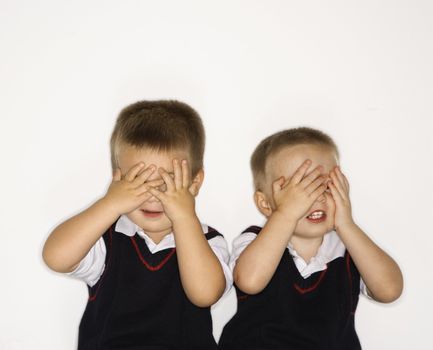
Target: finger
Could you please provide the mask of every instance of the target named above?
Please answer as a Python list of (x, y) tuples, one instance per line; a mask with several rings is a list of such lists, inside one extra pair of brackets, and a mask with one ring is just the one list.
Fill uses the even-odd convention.
[(161, 192), (155, 188), (151, 187), (148, 190), (149, 193), (158, 199), (158, 200), (163, 201), (165, 194), (162, 192)]
[(161, 178), (153, 180), (149, 181), (147, 181), (143, 184), (139, 186), (141, 186), (144, 185), (150, 187), (154, 187), (156, 188), (164, 184), (165, 184), (164, 180)]
[(327, 188), (327, 185), (323, 183), (318, 187), (310, 194), (310, 198), (314, 200), (314, 201), (318, 199), (320, 195), (324, 194)]
[(129, 169), (124, 178), (126, 180), (130, 182), (134, 180), (134, 179), (144, 166), (144, 164), (145, 163), (142, 162), (138, 163), (131, 168)]
[(324, 195), (327, 199), (328, 200), (333, 200), (333, 196), (332, 195), (331, 190), (327, 184), (327, 189), (325, 190)]
[[(157, 188), (162, 185), (165, 184), (163, 180), (164, 179), (156, 179), (158, 180), (149, 181), (144, 183), (140, 185), (136, 188), (135, 189), (139, 195), (144, 192), (148, 191), (149, 188), (154, 187), (152, 188)], [(161, 191), (159, 188), (160, 192), (164, 192), (165, 191)]]
[(182, 176), (183, 176), (182, 180), (182, 184), (184, 188), (189, 188), (191, 181), (189, 165), (187, 161), (188, 160), (182, 160)]
[(340, 195), (340, 197), (345, 198), (345, 191), (343, 186), (335, 172), (335, 170), (333, 171), (331, 171), (330, 176), (332, 180), (332, 182), (331, 182), (339, 193)]
[(164, 168), (159, 168), (159, 173), (164, 181), (167, 187), (168, 192), (169, 191), (173, 191), (176, 189), (175, 184), (172, 177), (170, 175)]
[(330, 192), (330, 189), (328, 187), (328, 183), (332, 181), (329, 175), (329, 173), (327, 174), (326, 174), (321, 175), (325, 177), (325, 179), (324, 183), (327, 187), (326, 192)]
[(343, 175), (344, 176), (344, 180), (346, 185), (347, 193), (349, 193), (350, 189), (350, 185), (348, 179), (347, 181), (347, 177)]
[(314, 180), (310, 185), (305, 188), (305, 190), (308, 194), (309, 195), (313, 193), (317, 188), (323, 184), (327, 187), (326, 182), (326, 177), (324, 176), (320, 176)]
[(121, 172), (120, 168), (116, 168), (114, 172), (112, 182), (119, 181), (121, 180)]
[(345, 191), (346, 192), (347, 192), (347, 188), (346, 183), (344, 179), (344, 176), (339, 166), (337, 166), (335, 172), (337, 176)]
[(165, 182), (159, 186), (158, 186), (155, 188), (161, 192), (166, 192), (167, 190), (167, 186)]
[(178, 189), (182, 188), (183, 180), (182, 174), (182, 170), (178, 159), (174, 159), (173, 161), (174, 177), (174, 182), (176, 189)]
[(304, 177), (311, 164), (311, 160), (307, 159), (302, 164), (295, 172), (290, 180), (292, 182), (296, 184), (300, 182)]
[(303, 188), (305, 189), (319, 177), (321, 176), (321, 172), (323, 168), (320, 164), (319, 166), (318, 166), (306, 176), (302, 179), (301, 183)]
[(346, 189), (346, 193), (349, 193), (350, 187), (349, 182), (346, 176), (341, 172), (340, 167), (339, 168), (340, 172), (342, 176), (344, 184)]
[(340, 193), (334, 184), (332, 182), (328, 185), (331, 191), (331, 194), (334, 199), (335, 202), (339, 202), (340, 204), (343, 200), (343, 199)]
[(146, 190), (146, 191), (143, 192), (139, 194), (139, 197), (142, 202), (145, 202), (146, 201), (153, 196), (151, 193)]
[(283, 185), (285, 181), (284, 176), (281, 176), (281, 177), (274, 181), (272, 185), (273, 193), (275, 193), (281, 190), (282, 186)]
[(150, 166), (140, 173), (133, 181), (134, 184), (139, 185), (143, 184), (154, 172), (156, 169), (156, 167), (154, 165), (150, 165)]

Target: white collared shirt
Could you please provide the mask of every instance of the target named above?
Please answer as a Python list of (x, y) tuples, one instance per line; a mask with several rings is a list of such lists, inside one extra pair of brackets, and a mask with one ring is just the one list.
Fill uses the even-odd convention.
[[(103, 272), (105, 267), (106, 247), (103, 237), (100, 238), (81, 261), (74, 271), (67, 273), (70, 276), (84, 281), (91, 287), (97, 283)], [(150, 252), (154, 254), (162, 250), (175, 247), (174, 233), (168, 234), (157, 244), (139, 227), (130, 220), (126, 215), (122, 215), (116, 223), (115, 230), (132, 238), (137, 233), (141, 238), (145, 240)], [(232, 285), (233, 281), (231, 270), (228, 265), (230, 257), (226, 241), (222, 236), (217, 236), (207, 241), (217, 257), (223, 269), (226, 282), (224, 294), (228, 292)], [(204, 233), (208, 233), (208, 225), (201, 224)]]
[[(314, 273), (325, 270), (327, 268), (327, 264), (337, 258), (344, 256), (346, 249), (343, 243), (335, 231), (332, 231), (324, 235), (322, 243), (318, 250), (317, 254), (313, 257), (312, 257), (308, 263), (299, 255), (293, 247), (290, 242), (287, 247), (293, 258), (295, 264), (302, 277), (305, 279)], [(236, 261), (245, 248), (258, 236), (252, 232), (246, 232), (236, 237), (233, 243), (233, 250), (229, 265), (232, 272), (236, 264)], [(365, 284), (361, 278), (360, 289), (363, 294), (369, 297), (367, 293), (367, 289)]]

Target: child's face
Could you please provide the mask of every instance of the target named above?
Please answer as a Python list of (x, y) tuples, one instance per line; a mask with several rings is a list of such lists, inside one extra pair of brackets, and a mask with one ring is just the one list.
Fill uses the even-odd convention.
[[(283, 175), (286, 180), (291, 177), (300, 166), (306, 159), (310, 159), (312, 163), (308, 170), (307, 174), (314, 170), (318, 165), (322, 165), (322, 174), (329, 176), (329, 172), (337, 166), (337, 155), (332, 149), (324, 146), (306, 144), (308, 145), (299, 145), (286, 147), (270, 158), (266, 167), (266, 180), (268, 191), (267, 196), (270, 200), (271, 209), (275, 209), (275, 205), (270, 191), (272, 182)], [(319, 196), (310, 208), (305, 216), (299, 220), (294, 232), (295, 236), (307, 238), (314, 238), (322, 236), (334, 229), (335, 203), (328, 189), (323, 195)], [(317, 219), (313, 219), (310, 215), (315, 211), (318, 215), (323, 214)]]
[[(138, 148), (127, 145), (121, 145), (118, 154), (118, 165), (121, 171), (122, 177), (126, 174), (130, 168), (140, 162), (144, 163), (144, 169), (153, 164), (157, 168), (162, 167), (173, 177), (173, 167), (172, 160), (176, 158), (179, 160), (186, 159), (190, 165), (190, 158), (188, 152), (179, 150), (170, 152), (156, 151), (146, 147)], [(147, 200), (138, 208), (126, 214), (128, 218), (138, 226), (156, 242), (160, 241), (164, 236), (172, 231), (172, 223), (164, 212), (161, 202), (156, 197), (152, 196)], [(156, 169), (147, 181), (149, 181), (162, 178)], [(165, 188), (165, 183), (158, 188), (163, 192)]]

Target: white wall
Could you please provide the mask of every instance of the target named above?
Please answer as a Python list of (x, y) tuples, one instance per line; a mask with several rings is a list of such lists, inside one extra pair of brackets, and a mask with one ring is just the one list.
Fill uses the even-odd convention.
[[(306, 125), (322, 129), (334, 137), (341, 149), (342, 163), (351, 183), (354, 214), (359, 223), (401, 266), (405, 279), (405, 293), (399, 301), (388, 307), (362, 299), (357, 314), (357, 328), (365, 349), (433, 349), (433, 279), (431, 271), (432, 229), (432, 182), (433, 4), (428, 1), (280, 1), (274, 0), (224, 1), (14, 1), (0, 0), (0, 89), (1, 215), (0, 268), (0, 349), (75, 349), (78, 326), (86, 301), (87, 292), (84, 283), (51, 273), (41, 261), (41, 248), (50, 230), (64, 219), (84, 208), (103, 194), (110, 180), (108, 139), (117, 113), (125, 105), (140, 99), (175, 98), (190, 103), (202, 115), (207, 132), (206, 180), (197, 205), (201, 219), (224, 233), (229, 243), (246, 225), (263, 223), (253, 204), (249, 158), (254, 147), (263, 137), (283, 128)], [(214, 307), (216, 337), (235, 310), (233, 293)]]

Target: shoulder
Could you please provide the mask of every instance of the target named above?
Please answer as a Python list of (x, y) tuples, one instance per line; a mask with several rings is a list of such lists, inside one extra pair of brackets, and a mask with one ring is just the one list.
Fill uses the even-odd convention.
[(232, 247), (232, 253), (229, 267), (233, 270), (235, 266), (237, 260), (245, 248), (256, 238), (260, 231), (261, 231), (262, 227), (255, 225), (251, 225), (244, 230), (233, 240)]
[(241, 235), (246, 233), (250, 233), (259, 234), (262, 229), (262, 227), (255, 225), (251, 225), (241, 232)]
[(201, 223), (202, 229), (205, 236), (207, 240), (210, 240), (216, 237), (220, 237), (224, 238), (224, 236), (217, 230), (211, 226)]
[(239, 247), (245, 247), (255, 239), (262, 229), (262, 227), (256, 225), (253, 225), (249, 226), (241, 232), (241, 234), (236, 237), (233, 241), (233, 248), (235, 249)]

